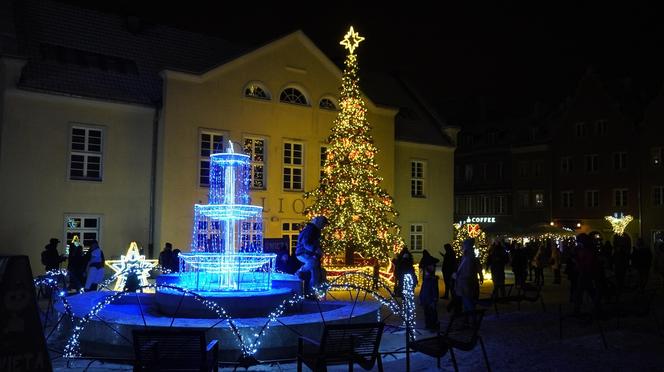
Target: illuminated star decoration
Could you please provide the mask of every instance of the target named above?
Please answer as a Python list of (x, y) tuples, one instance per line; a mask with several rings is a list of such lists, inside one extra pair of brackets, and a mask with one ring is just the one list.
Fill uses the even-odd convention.
[(342, 45), (347, 49), (353, 54), (355, 49), (358, 47), (360, 42), (362, 42), (365, 38), (360, 36), (359, 33), (355, 32), (352, 26), (351, 26), (348, 32), (340, 43)]
[(136, 242), (131, 242), (126, 255), (121, 255), (120, 260), (106, 260), (106, 265), (110, 267), (116, 273), (112, 276), (117, 279), (114, 290), (119, 291), (123, 291), (125, 286), (127, 275), (132, 272), (136, 273), (140, 281), (140, 286), (148, 285), (147, 279), (149, 275), (149, 271), (157, 265), (158, 260), (154, 259), (146, 259), (144, 254), (141, 256)]
[(634, 218), (630, 215), (625, 215), (619, 218), (611, 216), (605, 216), (605, 219), (610, 223), (615, 234), (619, 236), (622, 236), (626, 227)]

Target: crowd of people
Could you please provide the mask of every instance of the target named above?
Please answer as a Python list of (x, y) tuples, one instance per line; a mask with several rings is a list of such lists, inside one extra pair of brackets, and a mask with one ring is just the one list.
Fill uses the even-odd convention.
[[(583, 233), (565, 240), (540, 239), (523, 244), (515, 240), (510, 242), (496, 240), (490, 245), (484, 267), (476, 256), (473, 238), (462, 242), (462, 255), (459, 259), (449, 243), (440, 253), (442, 260), (441, 270), (444, 286), (443, 296), (439, 297), (438, 279), (435, 268), (440, 260), (432, 257), (427, 250), (422, 250), (422, 257), (418, 265), (420, 272), (421, 284), (418, 301), (424, 312), (426, 328), (436, 329), (438, 324), (437, 305), (439, 298), (448, 300), (447, 311), (454, 312), (474, 310), (478, 301), (480, 287), (483, 283), (483, 268), (490, 272), (493, 283), (493, 297), (505, 296), (505, 269), (510, 266), (514, 275), (514, 284), (518, 287), (526, 285), (545, 286), (544, 271), (549, 269), (553, 275), (552, 285), (560, 285), (564, 273), (570, 284), (569, 300), (573, 304), (575, 313), (580, 312), (584, 301), (590, 299), (594, 311), (601, 311), (602, 301), (628, 290), (643, 290), (648, 283), (652, 268), (664, 283), (664, 237), (657, 237), (652, 250), (640, 239), (636, 240), (634, 247), (630, 247), (630, 239), (624, 236), (615, 236), (612, 244)], [(412, 253), (405, 246), (393, 261), (395, 266), (395, 279), (394, 294), (399, 297), (402, 293), (403, 279), (406, 274), (411, 274), (417, 284)]]
[(56, 276), (61, 276), (58, 272), (62, 263), (67, 261), (68, 282), (65, 284), (69, 290), (77, 292), (84, 288), (86, 291), (97, 290), (98, 285), (104, 280), (104, 271), (105, 259), (103, 251), (96, 240), (91, 240), (89, 249), (84, 252), (83, 247), (77, 235), (73, 237), (71, 244), (68, 245), (64, 254), (59, 253), (57, 247), (60, 242), (58, 238), (51, 238), (41, 255), (41, 261), (44, 266), (47, 273), (55, 273)]

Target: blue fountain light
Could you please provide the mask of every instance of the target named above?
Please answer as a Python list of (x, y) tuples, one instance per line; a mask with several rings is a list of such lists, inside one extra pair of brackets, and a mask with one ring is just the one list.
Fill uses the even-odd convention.
[(251, 166), (249, 155), (234, 153), (231, 142), (227, 152), (211, 155), (210, 170), (209, 204), (195, 204), (191, 252), (179, 254), (181, 267), (180, 282), (187, 288), (205, 291), (266, 291), (271, 289), (270, 275), (276, 255), (263, 253), (262, 207), (250, 205), (249, 187)]

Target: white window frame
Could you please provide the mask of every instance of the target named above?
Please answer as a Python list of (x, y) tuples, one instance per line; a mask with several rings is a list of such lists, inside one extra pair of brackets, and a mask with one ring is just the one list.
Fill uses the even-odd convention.
[[(294, 255), (296, 247), (299, 234), (304, 225), (303, 221), (287, 220), (281, 220), (281, 234), (282, 238), (287, 238), (289, 241), (289, 250), (291, 255)], [(287, 226), (287, 228), (283, 227)]]
[(564, 190), (566, 191), (561, 191), (561, 208), (573, 208), (574, 206), (574, 192), (570, 190)]
[(608, 133), (607, 132), (608, 121), (604, 119), (600, 119), (595, 121), (594, 126), (595, 124), (595, 135), (598, 136), (604, 136)]
[[(243, 149), (245, 153), (250, 156), (250, 188), (256, 190), (267, 190), (267, 171), (268, 167), (267, 158), (268, 142), (267, 137), (250, 135), (245, 135), (243, 138)], [(256, 142), (261, 140), (263, 144), (262, 156), (262, 160), (257, 160), (256, 147), (257, 149)], [(256, 186), (257, 179), (257, 175), (259, 172), (259, 168), (262, 173), (262, 186)], [(252, 141), (249, 149), (248, 146), (248, 141)]]
[(460, 214), (461, 210), (461, 204), (462, 198), (460, 197), (455, 197), (454, 200), (454, 213), (456, 214)]
[[(64, 247), (71, 243), (71, 239), (73, 239), (73, 235), (69, 235), (78, 233), (80, 242), (84, 247), (86, 251), (89, 247), (90, 239), (84, 239), (86, 233), (94, 233), (96, 237), (94, 239), (101, 243), (102, 221), (102, 215), (98, 214), (85, 214), (69, 213), (64, 215), (63, 222), (63, 237)], [(97, 220), (96, 227), (93, 228), (89, 227), (85, 227), (85, 219), (90, 220)], [(70, 226), (70, 219), (74, 220), (78, 219), (81, 224), (78, 226)]]
[(664, 206), (664, 186), (660, 185), (656, 185), (658, 186), (653, 186), (652, 191), (652, 206), (656, 207), (660, 207)]
[(585, 137), (587, 134), (587, 127), (585, 122), (581, 121), (575, 123), (575, 133), (577, 138)]
[(471, 164), (465, 164), (464, 167), (464, 178), (465, 182), (472, 182), (473, 176), (473, 165)]
[[(339, 110), (339, 106), (338, 101), (334, 98), (330, 96), (323, 96), (319, 101), (318, 107), (323, 110), (330, 111), (337, 111)], [(335, 107), (333, 108), (325, 107), (323, 106), (323, 102), (324, 100), (328, 100)]]
[(497, 163), (497, 169), (498, 179), (501, 180), (503, 179), (504, 175), (504, 164), (502, 161)]
[(586, 173), (591, 174), (593, 174), (598, 173), (599, 169), (599, 155), (597, 154), (588, 154), (584, 155), (584, 161)]
[[(225, 143), (228, 139), (228, 132), (224, 131), (205, 129), (200, 128), (198, 132), (197, 140), (198, 144), (197, 149), (197, 155), (198, 162), (196, 182), (199, 187), (206, 188), (210, 187), (209, 186), (210, 155), (223, 152)], [(204, 149), (209, 151), (209, 155), (203, 155), (203, 135), (210, 135), (209, 148)], [(216, 149), (214, 147), (215, 140), (214, 136), (219, 136), (223, 138), (220, 140), (221, 147)], [(202, 172), (207, 169), (207, 175), (208, 183), (206, 184), (201, 182), (203, 177)], [(207, 162), (207, 168), (203, 167), (203, 162)]]
[(426, 248), (425, 239), (425, 223), (410, 223), (409, 236), (410, 248), (411, 252), (419, 252)]
[(530, 165), (528, 161), (519, 161), (518, 165), (519, 173), (519, 177), (525, 178), (529, 176), (529, 171)]
[(426, 162), (422, 160), (411, 160), (411, 172), (410, 183), (411, 197), (416, 198), (426, 198), (424, 191), (426, 175)]
[[(263, 223), (261, 218), (256, 220), (248, 220), (240, 221), (240, 242), (242, 251), (247, 252), (256, 252), (258, 247), (262, 247), (263, 237)], [(253, 249), (249, 250), (244, 244), (254, 244)]]
[(614, 152), (613, 155), (613, 166), (614, 170), (620, 171), (624, 171), (627, 169), (628, 157), (628, 153), (624, 151), (619, 151), (621, 152)]
[[(311, 104), (311, 100), (309, 96), (305, 90), (299, 86), (294, 85), (290, 85), (285, 87), (280, 91), (279, 98), (279, 102), (282, 103), (294, 105), (299, 106), (309, 107)], [(288, 98), (293, 94), (285, 92), (288, 90), (294, 90), (298, 92), (304, 100), (304, 103), (290, 100), (285, 100), (281, 98), (285, 93)]]
[[(300, 192), (305, 189), (305, 146), (304, 142), (296, 140), (284, 140), (282, 144), (282, 187), (284, 191), (295, 191)], [(300, 162), (298, 165), (294, 155), (295, 147), (299, 145), (300, 147)], [(300, 181), (300, 188), (296, 188), (294, 180), (296, 173), (299, 173)], [(290, 149), (290, 155), (287, 159), (287, 144)], [(289, 181), (285, 180), (288, 175)]]
[(530, 204), (530, 192), (528, 191), (522, 190), (518, 192), (519, 202), (519, 207), (522, 209), (527, 209), (531, 207)]
[(599, 190), (586, 190), (585, 193), (585, 207), (588, 208), (598, 208), (599, 206)]
[(628, 189), (626, 188), (615, 188), (617, 189), (613, 189), (613, 206), (616, 207), (626, 207), (628, 204)]
[(481, 195), (480, 197), (481, 213), (485, 213), (486, 214), (490, 213), (489, 202), (490, 199), (489, 196), (485, 195)]
[[(243, 88), (242, 93), (244, 97), (261, 101), (269, 101), (272, 99), (272, 95), (269, 89), (262, 83), (258, 81), (249, 81)], [(250, 94), (252, 93), (247, 91), (253, 88), (251, 87), (255, 87), (261, 89), (265, 93), (266, 97), (262, 97)]]
[[(71, 123), (69, 130), (69, 153), (67, 165), (67, 179), (74, 181), (84, 181), (103, 182), (104, 149), (105, 145), (104, 141), (105, 135), (105, 128), (100, 126), (89, 125), (81, 123)], [(74, 156), (79, 156), (83, 157), (83, 176), (72, 176), (72, 165)], [(84, 130), (83, 141), (83, 149), (73, 149), (74, 143), (74, 130)], [(88, 161), (92, 158), (99, 158), (99, 177), (88, 177), (90, 165), (95, 163)], [(90, 131), (96, 131), (100, 133), (99, 152), (90, 148), (96, 145), (91, 143)]]
[(496, 195), (496, 199), (495, 208), (496, 214), (504, 214), (505, 212), (505, 205), (506, 207), (505, 200), (506, 200), (505, 196), (501, 195), (497, 196)]

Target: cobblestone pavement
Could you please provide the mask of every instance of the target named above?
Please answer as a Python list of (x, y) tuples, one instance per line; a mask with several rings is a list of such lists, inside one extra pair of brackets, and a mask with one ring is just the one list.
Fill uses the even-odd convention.
[[(582, 321), (575, 318), (566, 318), (563, 322), (563, 337), (559, 337), (560, 313), (568, 315), (571, 309), (568, 303), (568, 285), (564, 278), (562, 284), (553, 286), (551, 277), (547, 276), (542, 294), (546, 305), (546, 311), (537, 303), (523, 303), (520, 310), (513, 304), (500, 305), (498, 314), (491, 308), (487, 308), (487, 314), (482, 325), (481, 334), (485, 343), (492, 371), (501, 371), (664, 371), (664, 330), (662, 326), (664, 318), (664, 298), (661, 284), (657, 282), (658, 290), (649, 317), (621, 319), (619, 324), (614, 320), (606, 320), (601, 323), (608, 348), (604, 347), (600, 331), (600, 324)], [(126, 371), (132, 368), (127, 365), (102, 363), (79, 360), (73, 361), (69, 368), (62, 359), (54, 361), (55, 371), (75, 371), (79, 370), (98, 371)], [(482, 371), (486, 369), (479, 345), (475, 350), (469, 352), (455, 351), (460, 371)], [(411, 356), (411, 371), (437, 371), (435, 359), (414, 352)], [(405, 334), (402, 330), (393, 333), (389, 330), (384, 334), (381, 350), (394, 350), (403, 346)], [(395, 356), (388, 355), (383, 358), (384, 370), (392, 372), (407, 370), (403, 353)], [(295, 371), (297, 366), (293, 362), (250, 367), (249, 371)], [(453, 370), (450, 358), (447, 354), (441, 361), (442, 370)], [(441, 300), (439, 304), (439, 314), (443, 322), (448, 315), (444, 307), (447, 301)], [(493, 287), (489, 280), (482, 288), (481, 297), (488, 297)], [(418, 328), (423, 327), (423, 315), (418, 307)], [(329, 371), (346, 371), (346, 366), (332, 366)], [(426, 330), (418, 329), (420, 338), (429, 334)], [(221, 368), (224, 372), (233, 368)]]

